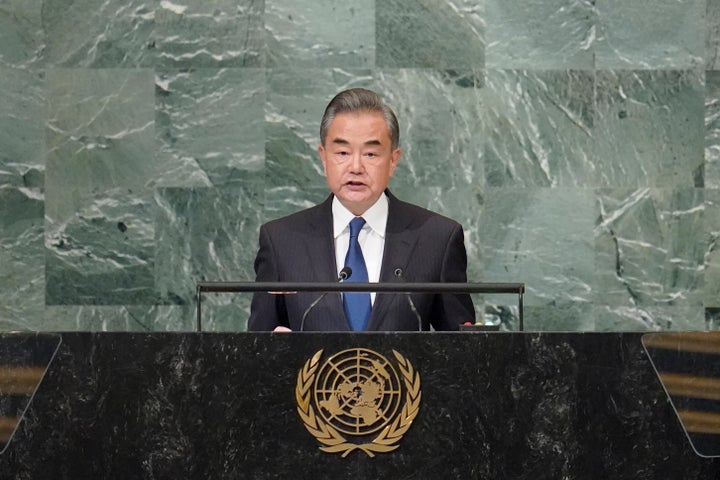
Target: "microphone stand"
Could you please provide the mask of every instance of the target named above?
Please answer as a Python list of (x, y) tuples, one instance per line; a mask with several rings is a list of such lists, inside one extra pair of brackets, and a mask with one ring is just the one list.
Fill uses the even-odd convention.
[[(302, 317), (299, 331), (301, 332), (304, 331), (304, 325), (307, 317), (310, 312), (329, 292), (327, 291), (321, 294), (305, 311)], [(338, 283), (341, 283), (348, 279), (352, 274), (352, 270), (350, 266), (345, 266), (340, 272), (337, 279)]]
[[(423, 331), (422, 319), (419, 313), (416, 308), (416, 307), (409, 292), (403, 292), (408, 302), (412, 312), (416, 316), (418, 324), (418, 331)], [(394, 270), (394, 274), (397, 279), (403, 280), (403, 273), (402, 269), (398, 267)]]

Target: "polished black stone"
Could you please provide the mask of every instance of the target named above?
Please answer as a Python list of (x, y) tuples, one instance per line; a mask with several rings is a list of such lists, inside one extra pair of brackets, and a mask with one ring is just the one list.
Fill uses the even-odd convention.
[[(695, 456), (641, 345), (639, 333), (540, 334), (532, 333), (185, 334), (67, 333), (16, 434), (0, 460), (0, 479), (154, 478), (367, 478), (598, 479), (613, 478), (658, 479), (718, 478), (720, 460)], [(323, 348), (325, 356), (354, 347), (369, 348), (391, 359), (393, 348), (405, 356), (421, 375), (422, 401), (419, 414), (396, 451), (371, 457), (354, 450), (346, 457), (322, 452), (297, 415), (295, 388), (299, 370), (314, 353)]]

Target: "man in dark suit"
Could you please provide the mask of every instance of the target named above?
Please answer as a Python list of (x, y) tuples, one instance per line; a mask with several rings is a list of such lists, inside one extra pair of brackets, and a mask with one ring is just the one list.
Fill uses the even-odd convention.
[[(347, 281), (394, 282), (465, 282), (467, 261), (462, 227), (455, 221), (398, 199), (386, 189), (401, 156), (398, 122), (393, 112), (376, 93), (365, 89), (351, 89), (339, 93), (327, 106), (321, 123), (319, 152), (331, 194), (322, 204), (263, 225), (260, 230), (259, 249), (255, 262), (256, 280), (260, 282), (335, 282), (345, 266), (352, 266), (352, 271)], [(457, 330), (460, 324), (474, 321), (474, 309), (469, 295), (441, 294), (326, 294), (308, 313), (308, 309), (321, 293), (301, 293), (286, 295), (258, 293), (253, 298), (247, 330), (396, 331), (429, 330), (431, 325), (437, 330)]]

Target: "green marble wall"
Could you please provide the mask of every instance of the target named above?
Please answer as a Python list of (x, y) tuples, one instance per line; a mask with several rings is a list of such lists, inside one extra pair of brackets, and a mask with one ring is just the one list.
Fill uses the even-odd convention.
[[(454, 217), (465, 225), (471, 281), (524, 281), (527, 285), (525, 320), (527, 329), (581, 331), (714, 329), (720, 326), (720, 73), (720, 0), (177, 0), (0, 0), (0, 328), (51, 330), (191, 330), (194, 326), (196, 280), (251, 280), (259, 224), (322, 200), (327, 192), (316, 153), (318, 123), (325, 103), (342, 88), (364, 85), (382, 92), (401, 118), (404, 159), (390, 187), (398, 196)], [(249, 298), (223, 295), (206, 299), (207, 328), (218, 330), (243, 330)], [(497, 314), (514, 324), (513, 297), (477, 298), (479, 314)]]

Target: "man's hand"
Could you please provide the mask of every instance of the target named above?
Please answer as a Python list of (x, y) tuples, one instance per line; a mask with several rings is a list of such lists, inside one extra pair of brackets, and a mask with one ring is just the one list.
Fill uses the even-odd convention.
[(292, 330), (286, 327), (282, 326), (278, 326), (272, 331), (275, 332), (292, 332)]

